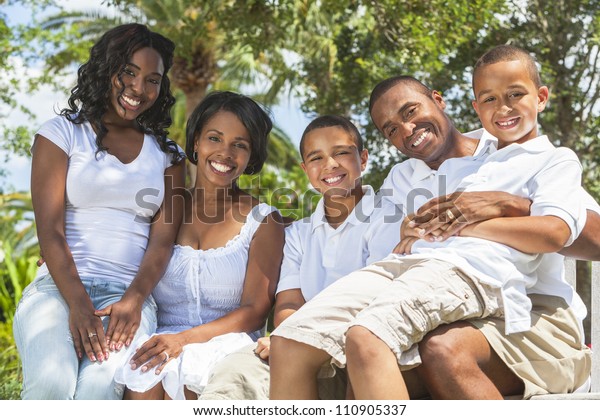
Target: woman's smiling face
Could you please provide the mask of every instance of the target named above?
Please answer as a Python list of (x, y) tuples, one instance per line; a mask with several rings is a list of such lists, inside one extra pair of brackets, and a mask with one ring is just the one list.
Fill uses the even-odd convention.
[(145, 47), (134, 52), (129, 61), (120, 74), (115, 74), (111, 80), (111, 102), (112, 110), (121, 118), (127, 120), (134, 120), (140, 115), (152, 107), (158, 98), (164, 72), (164, 66), (163, 61), (159, 53), (155, 50), (149, 47)]
[(227, 187), (232, 185), (245, 171), (251, 156), (251, 140), (247, 129), (236, 115), (228, 111), (219, 111), (210, 118), (197, 136), (195, 150), (198, 154), (197, 175), (199, 180), (205, 180), (218, 186)]

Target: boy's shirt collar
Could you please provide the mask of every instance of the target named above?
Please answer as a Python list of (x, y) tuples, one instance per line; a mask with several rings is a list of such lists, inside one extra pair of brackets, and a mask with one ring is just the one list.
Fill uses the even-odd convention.
[(546, 135), (541, 135), (537, 137), (522, 143), (512, 143), (499, 150), (497, 150), (493, 155), (504, 155), (513, 151), (521, 149), (526, 152), (531, 153), (541, 153), (555, 148)]
[[(341, 230), (348, 224), (356, 225), (368, 222), (370, 216), (374, 211), (376, 204), (376, 195), (374, 189), (369, 185), (362, 185), (362, 189), (364, 194), (360, 201), (356, 205), (347, 217), (345, 221), (334, 230)], [(324, 201), (323, 197), (321, 197), (314, 212), (310, 217), (313, 232), (319, 227), (325, 225), (330, 227), (325, 214)]]

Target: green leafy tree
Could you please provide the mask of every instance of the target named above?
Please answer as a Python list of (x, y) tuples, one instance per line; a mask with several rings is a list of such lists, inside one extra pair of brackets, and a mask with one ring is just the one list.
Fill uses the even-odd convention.
[[(0, 133), (2, 133), (0, 140), (0, 148), (15, 154), (24, 154), (26, 149), (25, 145), (30, 137), (30, 132), (28, 128), (22, 125), (14, 126), (15, 125), (8, 126), (5, 122), (10, 111), (17, 109), (28, 116), (32, 116), (31, 112), (20, 104), (14, 99), (16, 93), (20, 88), (20, 82), (16, 76), (18, 67), (18, 63), (14, 58), (20, 52), (20, 48), (17, 42), (18, 33), (8, 25), (6, 14), (0, 8), (0, 68), (2, 72), (7, 77), (0, 77)], [(0, 7), (8, 2), (4, 0), (0, 0)], [(0, 177), (6, 176), (0, 168)], [(5, 160), (8, 161), (8, 153)]]
[(368, 182), (378, 187), (390, 166), (402, 158), (380, 138), (370, 121), (368, 110), (368, 97), (374, 85), (385, 78), (400, 74), (413, 74), (428, 83), (436, 73), (443, 71), (460, 51), (469, 49), (471, 41), (483, 31), (504, 2), (499, 0), (488, 0), (447, 2), (440, 0), (425, 2), (415, 0), (363, 1), (324, 0), (320, 1), (286, 1), (276, 4), (279, 11), (278, 29), (284, 36), (277, 37), (278, 51), (287, 51), (288, 60), (273, 60), (270, 67), (274, 86), (286, 86), (303, 100), (302, 110), (310, 115), (332, 113), (344, 115), (354, 120), (364, 133), (371, 155)]

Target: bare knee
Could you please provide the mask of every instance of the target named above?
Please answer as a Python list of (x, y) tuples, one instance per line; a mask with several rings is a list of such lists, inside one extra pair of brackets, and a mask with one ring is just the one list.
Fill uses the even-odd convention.
[(371, 363), (381, 355), (381, 351), (384, 350), (390, 351), (382, 346), (384, 343), (375, 335), (369, 330), (360, 326), (353, 326), (348, 331), (346, 335), (346, 357), (349, 364), (354, 364), (358, 366), (365, 366)]
[[(468, 340), (464, 340), (465, 330), (460, 326), (455, 325), (453, 326), (442, 326), (426, 335), (423, 340), (419, 343), (419, 351), (422, 361), (422, 365), (421, 369), (440, 371), (450, 372), (456, 370), (464, 369), (467, 364), (477, 364), (476, 355), (471, 352), (468, 344)], [(470, 328), (470, 326), (466, 326), (463, 328)]]
[(278, 336), (272, 336), (270, 339), (270, 354), (269, 358), (271, 363), (275, 362), (276, 363), (278, 359), (287, 357), (291, 354), (299, 352), (302, 350), (299, 342)]
[[(293, 340), (277, 336), (271, 337), (269, 362), (272, 369), (277, 369), (284, 366), (288, 370), (296, 367), (299, 369), (318, 369), (322, 364), (326, 362), (329, 356), (326, 352), (306, 344)], [(295, 363), (289, 363), (291, 359)]]

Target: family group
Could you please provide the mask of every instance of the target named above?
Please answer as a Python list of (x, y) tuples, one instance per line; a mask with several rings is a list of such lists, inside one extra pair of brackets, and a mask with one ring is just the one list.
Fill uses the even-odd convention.
[[(383, 80), (372, 89), (368, 112), (379, 133), (408, 159), (394, 165), (378, 191), (360, 180), (370, 161), (359, 128), (343, 115), (319, 115), (306, 126), (299, 143), (301, 166), (320, 199), (311, 217), (289, 222), (275, 209), (237, 186), (242, 174), (259, 174), (265, 163), (272, 119), (264, 106), (248, 96), (228, 91), (211, 91), (189, 115), (184, 149), (168, 138), (173, 98), (168, 74), (173, 62), (174, 42), (140, 24), (125, 24), (107, 31), (91, 49), (88, 61), (80, 66), (67, 106), (38, 129), (32, 145), (31, 192), (43, 264), (23, 295), (14, 317), (14, 333), (23, 368), (22, 399), (491, 399), (588, 390), (592, 352), (585, 344), (582, 323), (588, 311), (563, 274), (564, 256), (600, 260), (600, 207), (582, 187), (582, 167), (575, 153), (539, 132), (538, 117), (551, 97), (532, 54), (514, 45), (501, 45), (489, 50), (474, 64), (472, 75), (473, 105), (483, 128), (462, 134), (447, 114), (443, 95), (410, 76), (400, 75)], [(186, 186), (186, 163), (194, 168), (192, 185)], [(266, 331), (266, 319), (272, 319), (273, 331)]]

